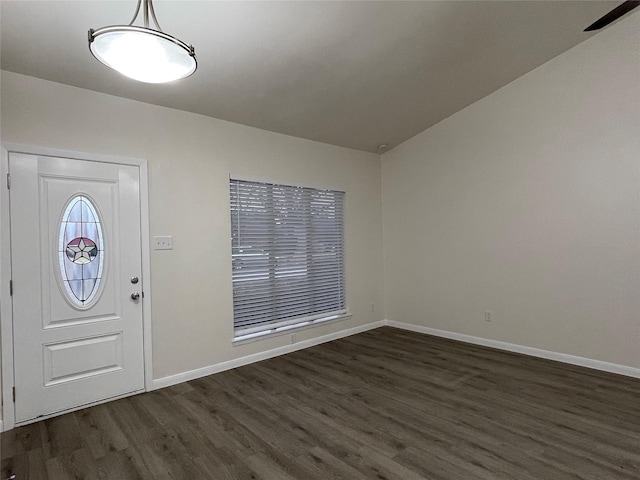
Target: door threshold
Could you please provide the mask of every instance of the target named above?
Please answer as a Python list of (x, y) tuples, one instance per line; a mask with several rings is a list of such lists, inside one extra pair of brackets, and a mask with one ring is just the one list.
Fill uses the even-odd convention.
[[(18, 422), (17, 420), (12, 428), (16, 428), (52, 418), (95, 406), (129, 397), (146, 392), (146, 389), (141, 389), (97, 401), (85, 404), (40, 416), (30, 419)], [(6, 431), (12, 430), (9, 427)]]

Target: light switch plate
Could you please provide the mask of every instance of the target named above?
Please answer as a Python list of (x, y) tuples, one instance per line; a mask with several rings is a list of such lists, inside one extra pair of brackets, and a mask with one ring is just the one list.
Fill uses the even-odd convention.
[(173, 243), (172, 236), (153, 236), (153, 246), (154, 250), (173, 250)]

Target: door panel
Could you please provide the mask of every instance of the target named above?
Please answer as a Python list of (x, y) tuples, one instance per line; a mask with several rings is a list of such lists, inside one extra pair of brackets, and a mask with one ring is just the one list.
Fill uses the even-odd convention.
[(40, 178), (41, 203), (40, 211), (45, 213), (46, 227), (49, 237), (43, 246), (49, 247), (49, 251), (45, 252), (46, 264), (52, 270), (50, 275), (43, 275), (43, 301), (45, 328), (61, 324), (68, 326), (75, 322), (81, 323), (98, 320), (102, 317), (121, 316), (121, 286), (116, 280), (119, 276), (119, 265), (113, 259), (119, 257), (119, 243), (110, 241), (110, 235), (105, 235), (105, 245), (109, 245), (109, 253), (105, 255), (106, 259), (103, 271), (103, 279), (99, 287), (100, 301), (95, 303), (90, 312), (74, 308), (64, 296), (59, 294), (62, 286), (60, 275), (57, 275), (59, 269), (58, 236), (62, 214), (61, 210), (69, 199), (69, 192), (92, 192), (91, 199), (101, 206), (102, 227), (105, 232), (117, 232), (116, 224), (118, 219), (115, 213), (119, 208), (118, 184), (114, 181), (110, 182), (82, 179), (72, 180), (43, 175), (41, 171)]
[(44, 385), (48, 386), (73, 381), (123, 369), (124, 365), (122, 332), (117, 333), (44, 345)]
[(51, 157), (10, 153), (9, 166), (12, 182), (10, 193), (14, 327), (14, 358), (16, 397), (16, 422), (22, 422), (144, 389), (142, 298), (133, 300), (130, 293), (142, 290), (142, 283), (131, 285), (131, 277), (141, 277), (141, 253), (139, 169), (133, 166)]

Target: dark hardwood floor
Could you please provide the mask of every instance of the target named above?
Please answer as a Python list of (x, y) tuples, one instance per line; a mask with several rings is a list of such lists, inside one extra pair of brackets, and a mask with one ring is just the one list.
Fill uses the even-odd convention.
[(17, 479), (267, 479), (271, 480), (380, 479), (486, 480), (493, 479), (544, 480), (640, 480), (640, 380), (614, 375), (385, 327), (283, 356), (164, 389), (97, 406), (2, 433), (2, 480), (15, 473)]

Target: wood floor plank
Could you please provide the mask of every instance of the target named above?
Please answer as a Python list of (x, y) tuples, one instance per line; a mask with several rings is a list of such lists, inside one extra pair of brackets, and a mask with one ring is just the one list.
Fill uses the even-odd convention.
[(99, 480), (98, 468), (88, 449), (81, 448), (74, 451), (51, 457), (45, 461), (48, 477), (62, 480), (73, 479)]
[(1, 446), (0, 450), (2, 459), (10, 458), (22, 453), (38, 448), (42, 448), (42, 441), (41, 437), (42, 427), (42, 423), (35, 423), (16, 429), (5, 432), (1, 435)]
[(125, 450), (129, 445), (127, 438), (118, 426), (108, 410), (103, 404), (96, 407), (83, 410), (76, 413), (75, 417), (77, 418), (83, 443), (89, 450), (95, 459), (101, 458), (110, 452)]
[(314, 447), (302, 456), (297, 457), (297, 461), (306, 466), (313, 471), (316, 472), (313, 478), (321, 478), (338, 480), (342, 479), (359, 480), (367, 480), (365, 474), (356, 469), (327, 451), (320, 447)]
[(24, 452), (3, 459), (1, 464), (0, 473), (0, 478), (5, 479), (10, 478), (11, 475), (15, 475), (16, 478), (29, 478), (28, 457), (28, 453)]
[(79, 450), (83, 447), (79, 424), (76, 415), (64, 415), (42, 421), (41, 437), (45, 459), (56, 458), (65, 455), (69, 455)]
[(139, 458), (139, 454), (132, 455), (131, 449), (127, 448), (123, 450), (110, 451), (96, 460), (98, 475), (101, 480), (116, 480), (120, 479), (143, 480), (152, 478), (150, 474)]
[(1, 480), (15, 473), (17, 480), (111, 479), (224, 480), (395, 480), (640, 480), (640, 380), (474, 345), (384, 327), (222, 373), (83, 410), (11, 430), (2, 434)]

